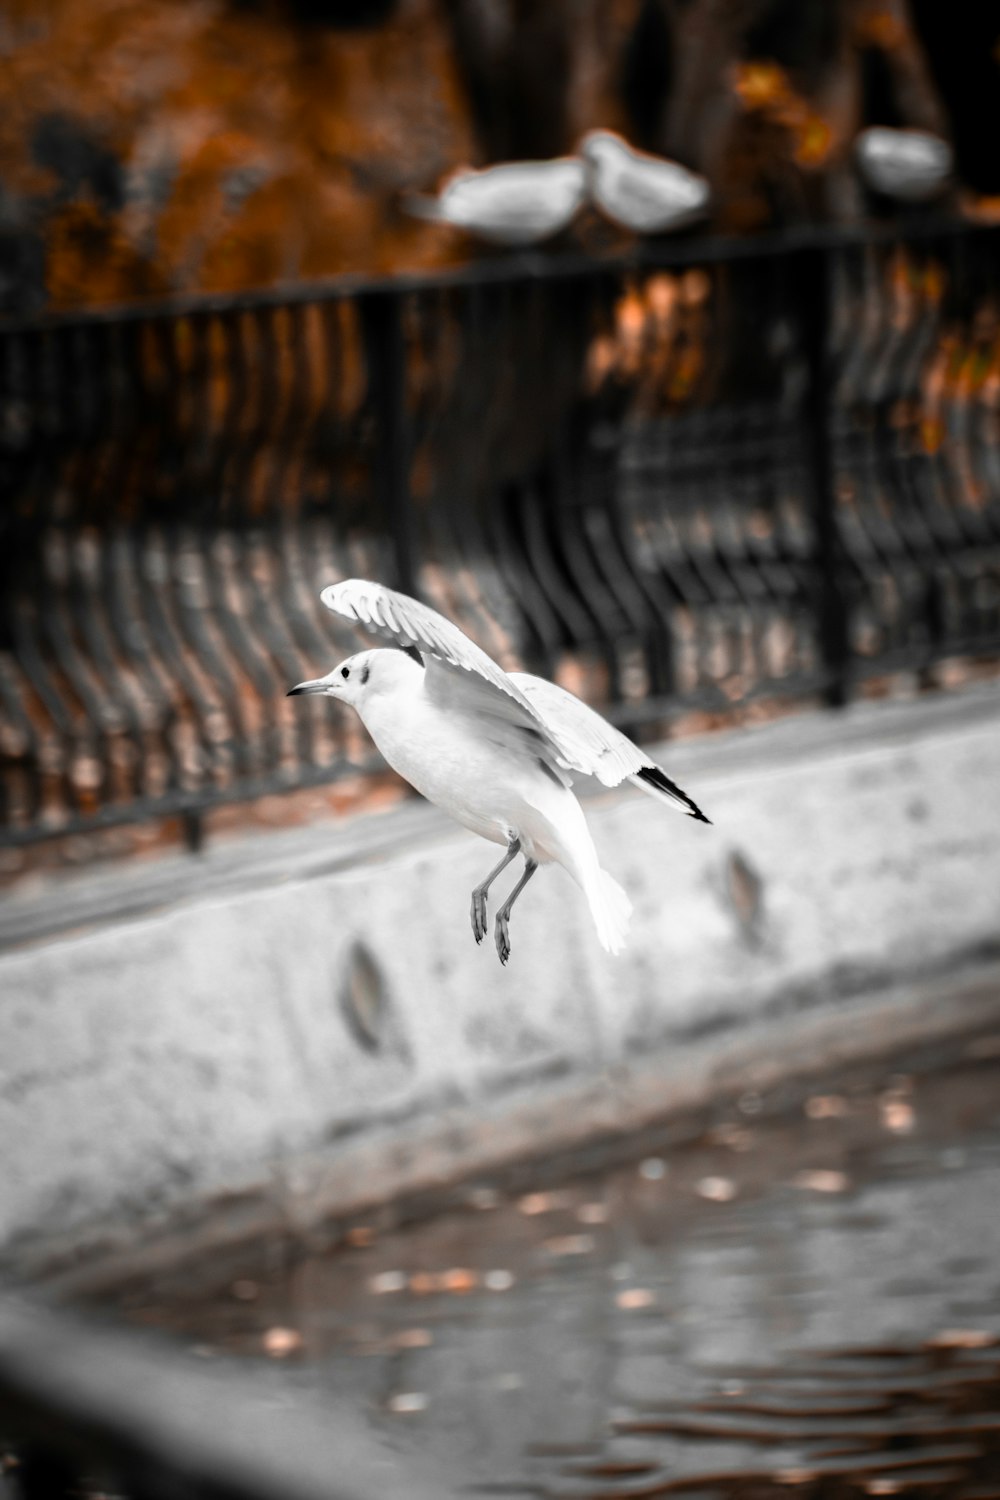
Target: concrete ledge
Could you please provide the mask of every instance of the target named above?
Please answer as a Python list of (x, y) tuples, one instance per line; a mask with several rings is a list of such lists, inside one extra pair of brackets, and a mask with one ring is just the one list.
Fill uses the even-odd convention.
[[(711, 1057), (736, 1054), (735, 1038), (752, 1025), (785, 1028), (789, 1013), (831, 1006), (838, 998), (1000, 952), (1000, 700), (993, 689), (902, 705), (870, 705), (667, 747), (662, 759), (716, 820), (713, 829), (674, 816), (631, 792), (594, 798), (587, 806), (603, 861), (629, 891), (636, 907), (631, 945), (618, 961), (600, 953), (579, 895), (561, 871), (543, 871), (514, 915), (512, 962), (502, 971), (489, 945), (477, 950), (468, 929), (468, 893), (491, 861), (487, 847), (423, 805), (290, 839), (259, 839), (198, 861), (171, 861), (151, 872), (56, 885), (7, 905), (0, 979), (0, 1233), (9, 1264), (41, 1263), (47, 1248), (98, 1247), (166, 1229), (178, 1214), (235, 1192), (256, 1203), (269, 1182), (287, 1197), (288, 1164), (323, 1161), (304, 1199), (327, 1214), (373, 1201), (364, 1179), (403, 1192), (429, 1170), (473, 1172), (529, 1142), (503, 1128), (532, 1094), (537, 1147), (559, 1144), (561, 1109), (591, 1091), (606, 1114), (610, 1076), (620, 1118), (632, 1121), (637, 1058), (648, 1073), (642, 1118), (666, 1111), (681, 1085), (666, 1063), (675, 1049), (701, 1035)], [(427, 1131), (458, 1112), (483, 1124), (450, 1153), (429, 1151)]]
[(494, 1200), (495, 1192), (518, 1193), (564, 1182), (699, 1136), (726, 1109), (748, 1114), (782, 1111), (862, 1065), (916, 1072), (971, 1054), (995, 1057), (1000, 1025), (1000, 963), (849, 998), (832, 997), (799, 1011), (779, 1002), (740, 1026), (674, 1043), (596, 1074), (580, 1073), (464, 1102), (447, 1101), (408, 1120), (388, 1120), (312, 1151), (270, 1164), (241, 1190), (190, 1202), (134, 1225), (122, 1222), (27, 1243), (7, 1265), (23, 1278), (43, 1278), (49, 1290), (63, 1296), (98, 1296), (150, 1278), (186, 1281), (192, 1263), (209, 1259), (217, 1282), (247, 1274), (248, 1262), (272, 1259), (275, 1244), (287, 1239), (316, 1253), (341, 1242), (356, 1225), (383, 1232), (448, 1208), (475, 1209)]

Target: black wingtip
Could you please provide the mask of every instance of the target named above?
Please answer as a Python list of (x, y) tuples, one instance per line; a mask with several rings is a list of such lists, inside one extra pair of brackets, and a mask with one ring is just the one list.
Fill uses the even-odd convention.
[(639, 779), (673, 801), (681, 804), (692, 819), (711, 825), (711, 821), (704, 814), (693, 800), (657, 766), (652, 765), (642, 768), (636, 773)]

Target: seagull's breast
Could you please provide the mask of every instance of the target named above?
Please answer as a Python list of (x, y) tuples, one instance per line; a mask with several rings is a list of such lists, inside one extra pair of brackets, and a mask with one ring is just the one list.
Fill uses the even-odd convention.
[(366, 705), (361, 717), (386, 762), (425, 797), (475, 833), (496, 843), (505, 844), (512, 833), (522, 833), (528, 808), (555, 791), (565, 794), (531, 752), (518, 753), (491, 735), (490, 728), (473, 714), (457, 713), (437, 706), (421, 690), (379, 697)]

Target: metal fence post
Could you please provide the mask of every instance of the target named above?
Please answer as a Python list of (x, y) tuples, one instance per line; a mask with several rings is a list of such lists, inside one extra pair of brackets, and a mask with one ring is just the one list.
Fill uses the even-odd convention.
[(359, 300), (368, 364), (369, 396), (375, 428), (373, 483), (378, 511), (393, 541), (396, 567), (395, 586), (407, 594), (416, 594), (415, 527), (409, 483), (410, 437), (406, 405), (406, 353), (402, 322), (402, 296), (397, 293), (366, 293)]
[(830, 440), (832, 388), (830, 351), (832, 318), (832, 298), (829, 253), (823, 246), (811, 246), (795, 251), (795, 285), (798, 302), (803, 356), (806, 364), (808, 382), (804, 405), (806, 462), (810, 487), (815, 545), (816, 592), (814, 601), (819, 647), (826, 671), (825, 699), (830, 706), (843, 706), (848, 699), (850, 666), (847, 601), (844, 592), (845, 577), (837, 522), (832, 448)]

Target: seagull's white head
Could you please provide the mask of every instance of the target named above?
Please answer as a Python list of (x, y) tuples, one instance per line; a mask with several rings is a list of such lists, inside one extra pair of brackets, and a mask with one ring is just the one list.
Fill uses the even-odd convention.
[(373, 649), (360, 652), (346, 659), (324, 677), (299, 683), (288, 691), (287, 696), (300, 695), (326, 695), (359, 709), (371, 695), (393, 689), (403, 676), (422, 669), (402, 651), (391, 649)]
[(608, 166), (620, 163), (627, 152), (626, 144), (621, 137), (609, 130), (595, 129), (586, 133), (578, 144), (578, 152), (588, 167), (593, 171), (598, 169), (603, 165)]

